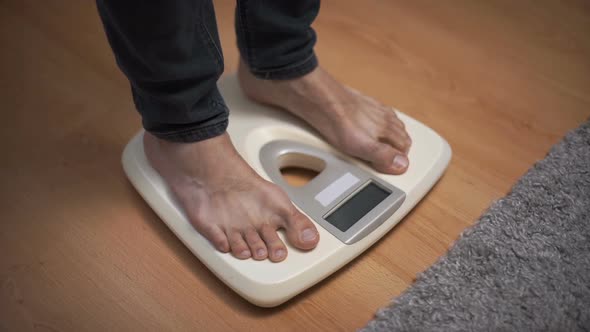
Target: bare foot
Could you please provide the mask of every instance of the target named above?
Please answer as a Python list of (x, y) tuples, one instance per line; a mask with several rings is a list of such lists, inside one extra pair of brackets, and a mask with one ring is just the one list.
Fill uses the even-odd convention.
[(411, 141), (405, 130), (405, 126), (397, 117), (391, 108), (383, 105), (375, 100), (345, 86), (338, 82), (320, 67), (305, 76), (291, 80), (261, 80), (252, 75), (244, 63), (240, 63), (238, 75), (241, 86), (245, 94), (253, 100), (283, 108), (306, 121), (326, 138), (329, 143), (348, 154), (370, 162), (374, 169), (380, 172), (392, 174), (400, 174), (405, 172), (409, 164), (407, 156)]
[(147, 132), (144, 136), (144, 146), (146, 155), (151, 165), (163, 178), (177, 198), (193, 226), (221, 252), (231, 252), (237, 258), (244, 259), (252, 257), (257, 260), (269, 259), (274, 262), (283, 261), (287, 255), (287, 249), (277, 234), (277, 229), (284, 228), (289, 241), (293, 246), (305, 250), (314, 248), (318, 243), (319, 235), (313, 223), (295, 208), (288, 197), (280, 188), (258, 176), (237, 153), (226, 133), (220, 136), (194, 143), (173, 143), (159, 139)]

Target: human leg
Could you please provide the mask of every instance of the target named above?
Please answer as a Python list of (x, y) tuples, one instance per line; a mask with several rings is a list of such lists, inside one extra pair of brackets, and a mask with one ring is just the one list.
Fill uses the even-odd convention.
[(313, 51), (316, 36), (311, 24), (319, 11), (319, 0), (302, 0), (298, 1), (278, 0), (261, 0), (257, 1), (239, 0), (236, 12), (236, 28), (241, 56), (241, 61), (238, 74), (242, 88), (247, 96), (254, 100), (283, 108), (306, 121), (325, 137), (327, 141), (344, 152), (367, 161), (378, 171), (393, 174), (400, 174), (406, 171), (409, 163), (407, 156), (411, 141), (405, 130), (405, 126), (391, 109), (375, 100), (343, 85), (321, 68)]
[(287, 256), (286, 247), (277, 235), (277, 228), (284, 228), (291, 244), (301, 249), (312, 249), (320, 239), (314, 225), (295, 208), (282, 190), (258, 176), (236, 152), (225, 130), (227, 126), (228, 111), (215, 83), (223, 71), (223, 61), (211, 1), (170, 0), (145, 2), (137, 1), (98, 0), (97, 5), (118, 64), (130, 81), (135, 103), (147, 132), (144, 137), (144, 150), (151, 165), (162, 177), (176, 197), (193, 226), (220, 251), (230, 251), (238, 258), (270, 259), (279, 262)]

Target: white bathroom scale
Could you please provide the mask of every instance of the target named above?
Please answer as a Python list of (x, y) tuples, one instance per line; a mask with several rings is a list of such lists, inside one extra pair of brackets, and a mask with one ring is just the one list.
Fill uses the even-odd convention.
[[(278, 264), (270, 261), (240, 260), (227, 253), (219, 252), (193, 228), (158, 173), (150, 166), (144, 154), (141, 131), (130, 140), (123, 153), (122, 162), (126, 174), (139, 193), (182, 242), (218, 277), (236, 292), (253, 304), (264, 307), (272, 307), (281, 304), (330, 275), (362, 253), (394, 227), (425, 195), (442, 175), (450, 160), (451, 150), (447, 142), (427, 126), (396, 110), (399, 118), (403, 121), (412, 140), (412, 146), (409, 153), (410, 165), (404, 175), (386, 175), (372, 170), (366, 163), (342, 154), (330, 146), (311, 128), (286, 112), (252, 102), (242, 94), (236, 76), (232, 75), (220, 80), (218, 86), (230, 110), (228, 133), (238, 152), (259, 175), (283, 188), (296, 206), (314, 222), (320, 234), (320, 241), (314, 250), (303, 252), (289, 245), (287, 240), (288, 257)], [(283, 179), (280, 169), (291, 166), (306, 168), (320, 173), (302, 187), (292, 187)]]

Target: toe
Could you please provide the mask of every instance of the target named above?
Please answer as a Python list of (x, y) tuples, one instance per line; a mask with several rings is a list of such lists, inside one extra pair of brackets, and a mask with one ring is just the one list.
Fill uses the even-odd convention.
[(389, 135), (390, 141), (390, 143), (396, 148), (401, 151), (408, 152), (412, 142), (411, 139), (405, 130), (401, 128), (395, 127), (391, 132), (390, 137)]
[(229, 242), (225, 233), (216, 225), (207, 223), (193, 222), (191, 221), (199, 233), (209, 240), (210, 243), (219, 251), (225, 253), (229, 252), (230, 248)]
[(389, 118), (391, 119), (393, 124), (398, 127), (402, 129), (405, 129), (405, 125), (403, 121), (400, 120), (396, 113), (394, 109), (390, 107), (386, 107), (386, 112), (391, 112), (392, 116)]
[(257, 260), (261, 260), (266, 259), (268, 254), (267, 249), (265, 244), (260, 237), (257, 231), (253, 229), (251, 229), (244, 232), (244, 237), (250, 249), (253, 258)]
[(232, 254), (237, 258), (241, 259), (245, 259), (251, 257), (251, 253), (249, 248), (244, 239), (241, 233), (237, 231), (230, 231), (227, 236), (231, 249)]
[(317, 244), (319, 240), (319, 234), (315, 226), (309, 219), (293, 206), (292, 209), (285, 218), (286, 222), (285, 226), (287, 237), (292, 245), (300, 249), (308, 250), (314, 248)]
[(261, 228), (260, 233), (268, 249), (268, 256), (271, 261), (275, 262), (279, 262), (285, 259), (287, 255), (287, 250), (282, 240), (278, 236), (276, 228), (266, 225)]
[(409, 164), (409, 161), (406, 155), (402, 153), (396, 153), (396, 154), (393, 159), (392, 167), (394, 175), (395, 174), (400, 174), (404, 173), (407, 169)]
[(383, 173), (392, 174), (402, 174), (407, 170), (409, 163), (407, 156), (402, 152), (388, 144), (378, 142), (373, 148), (367, 150), (366, 160), (370, 161), (375, 170)]
[(219, 227), (214, 227), (214, 230), (205, 235), (214, 246), (216, 249), (224, 253), (227, 253), (230, 249), (229, 242), (226, 235), (225, 234)]
[(397, 124), (402, 122), (396, 119), (389, 121), (388, 125), (385, 125), (379, 138), (380, 142), (389, 144), (400, 151), (407, 153), (411, 145), (411, 139), (405, 129)]
[(406, 125), (405, 127), (405, 123), (398, 118), (396, 116), (397, 122), (396, 120), (395, 125), (401, 128), (401, 129), (405, 129)]

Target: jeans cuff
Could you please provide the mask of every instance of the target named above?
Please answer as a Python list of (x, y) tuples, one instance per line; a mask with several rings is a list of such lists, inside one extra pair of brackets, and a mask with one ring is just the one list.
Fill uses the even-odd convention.
[(268, 80), (286, 80), (298, 78), (307, 74), (314, 70), (318, 65), (318, 61), (316, 56), (313, 51), (307, 58), (300, 62), (283, 67), (279, 68), (267, 69), (250, 69), (251, 73), (258, 78)]
[(223, 121), (215, 124), (203, 127), (196, 125), (187, 128), (185, 127), (181, 129), (172, 129), (165, 131), (157, 131), (149, 130), (150, 133), (159, 138), (167, 141), (183, 143), (191, 143), (200, 141), (215, 137), (225, 133), (228, 125), (228, 120), (224, 119)]

